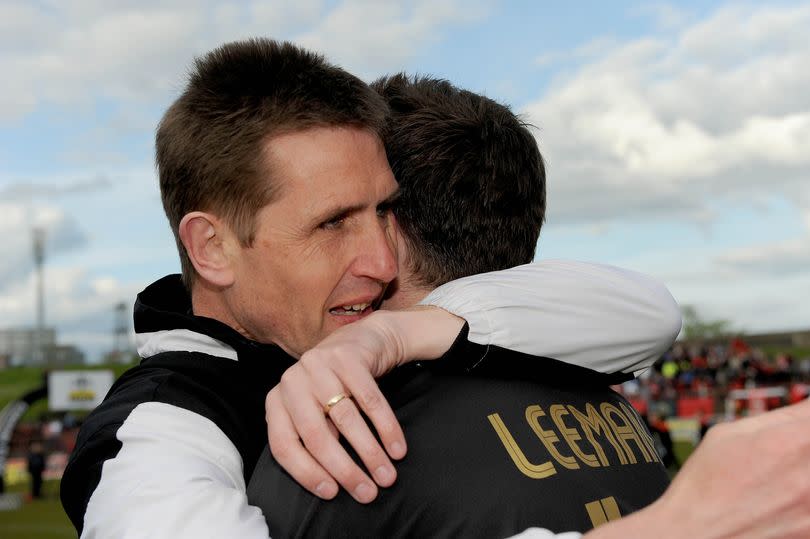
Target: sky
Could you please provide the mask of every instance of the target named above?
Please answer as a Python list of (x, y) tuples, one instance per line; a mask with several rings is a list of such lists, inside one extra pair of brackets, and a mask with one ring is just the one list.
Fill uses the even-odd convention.
[(383, 1), (376, 0), (212, 1), (0, 0), (0, 234), (5, 240), (0, 265), (0, 328), (32, 326), (35, 319), (35, 278), (30, 236), (37, 226), (47, 230), (46, 323), (57, 328), (59, 342), (79, 345), (93, 362), (113, 347), (114, 305), (122, 301), (131, 306), (138, 291), (161, 276), (180, 271), (174, 242), (160, 203), (153, 157), (154, 131), (163, 112), (181, 92), (192, 60), (224, 42), (256, 36), (290, 40), (317, 51), (367, 81), (397, 71), (434, 75), (507, 104), (533, 126), (548, 167), (548, 212), (536, 259), (565, 258), (615, 264), (649, 274), (664, 282), (681, 305), (693, 305), (706, 319), (727, 319), (735, 330), (753, 332), (810, 328), (810, 26), (810, 2), (556, 2), (467, 0)]

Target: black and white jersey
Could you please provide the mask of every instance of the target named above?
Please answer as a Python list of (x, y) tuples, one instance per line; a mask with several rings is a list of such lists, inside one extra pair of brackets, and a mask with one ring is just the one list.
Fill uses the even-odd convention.
[[(294, 360), (279, 348), (250, 341), (219, 321), (190, 315), (190, 301), (176, 275), (158, 281), (139, 295), (135, 309), (137, 339), (143, 362), (123, 375), (114, 385), (102, 404), (89, 415), (81, 430), (61, 484), (61, 499), (68, 515), (83, 537), (169, 536), (181, 529), (186, 536), (267, 537), (267, 530), (260, 512), (248, 506), (244, 498), (245, 484), (266, 441), (263, 400)], [(132, 510), (149, 519), (134, 527), (121, 514)], [(188, 508), (199, 508), (200, 514), (189, 514)]]
[[(460, 340), (444, 361), (406, 366), (383, 379), (381, 385), (401, 424), (408, 440), (408, 455), (396, 465), (399, 477), (393, 487), (381, 489), (378, 499), (367, 505), (358, 504), (343, 490), (333, 501), (322, 501), (296, 484), (278, 465), (267, 450), (263, 453), (248, 486), (248, 501), (262, 509), (273, 537), (391, 537), (508, 537), (534, 526), (546, 529), (546, 536), (564, 532), (584, 532), (602, 523), (643, 508), (662, 495), (669, 481), (645, 425), (625, 399), (607, 387), (617, 379), (549, 359), (528, 360), (519, 353), (467, 344)], [(486, 356), (486, 363), (468, 375), (460, 376), (445, 369), (454, 362), (469, 364), (471, 357), (479, 359)]]

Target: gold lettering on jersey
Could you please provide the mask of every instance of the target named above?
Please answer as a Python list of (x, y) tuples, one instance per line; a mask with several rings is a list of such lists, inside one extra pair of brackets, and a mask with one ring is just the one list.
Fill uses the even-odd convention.
[(564, 423), (563, 416), (570, 415), (564, 406), (560, 404), (553, 404), (549, 410), (549, 414), (563, 437), (577, 457), (588, 466), (595, 467), (600, 467), (600, 462), (595, 455), (584, 452), (577, 442), (583, 439), (576, 429), (568, 426)]
[(625, 450), (631, 463), (635, 464), (637, 462), (635, 454), (630, 448), (628, 442), (633, 441), (641, 452), (646, 462), (650, 462), (653, 460), (648, 452), (646, 447), (639, 434), (633, 427), (632, 424), (622, 411), (612, 404), (606, 402), (601, 404), (600, 409), (603, 415), (610, 425), (619, 441)]
[(548, 461), (541, 464), (534, 464), (529, 461), (515, 440), (498, 414), (496, 413), (487, 416), (490, 422), (504, 446), (509, 455), (518, 469), (525, 475), (534, 479), (542, 479), (553, 475), (557, 473), (555, 468), (552, 462)]
[(647, 447), (651, 456), (652, 456), (653, 461), (662, 462), (660, 457), (654, 446), (654, 443), (650, 434), (644, 425), (642, 425), (636, 412), (629, 406), (621, 402), (620, 406), (632, 423)]
[[(613, 459), (608, 457), (604, 443), (611, 445), (620, 464), (624, 465), (641, 463), (660, 462), (651, 437), (635, 411), (626, 404), (619, 402), (602, 402), (597, 406), (591, 403), (585, 403), (584, 411), (572, 405), (552, 404), (548, 409), (548, 419), (544, 419), (547, 415), (540, 405), (530, 405), (525, 410), (525, 419), (552, 459), (540, 464), (530, 462), (498, 414), (494, 413), (488, 416), (489, 421), (517, 468), (526, 476), (538, 479), (548, 477), (557, 473), (553, 460), (569, 470), (581, 469), (581, 463), (592, 468), (610, 466)], [(574, 455), (566, 455), (561, 451), (567, 445)]]
[(617, 504), (615, 498), (612, 496), (585, 504), (585, 508), (588, 514), (594, 528), (611, 521), (620, 519), (621, 515)]
[(545, 429), (540, 425), (539, 418), (545, 416), (545, 413), (539, 405), (532, 405), (527, 407), (525, 413), (526, 419), (531, 427), (553, 457), (563, 466), (569, 469), (579, 469), (579, 465), (573, 456), (565, 456), (560, 453), (555, 444), (561, 442), (554, 431)]
[(602, 466), (609, 466), (609, 462), (602, 447), (595, 439), (594, 434), (601, 434), (613, 447), (621, 464), (627, 464), (628, 460), (621, 446), (616, 440), (611, 429), (605, 420), (599, 414), (597, 410), (591, 403), (587, 403), (585, 414), (572, 405), (567, 406), (571, 413), (579, 422), (587, 440), (591, 443)]

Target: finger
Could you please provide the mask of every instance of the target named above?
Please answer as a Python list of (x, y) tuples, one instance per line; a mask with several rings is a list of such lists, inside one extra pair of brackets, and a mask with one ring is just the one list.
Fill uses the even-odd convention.
[[(348, 391), (351, 395), (357, 391), (367, 409), (373, 413), (377, 423), (383, 428), (382, 432), (398, 456), (404, 455), (404, 436), (394, 415), (378, 388), (376, 383), (362, 363), (331, 358), (330, 365), (333, 370), (328, 375), (321, 370), (317, 362), (302, 362), (303, 367), (310, 371), (311, 377), (323, 398), (330, 402), (330, 396)], [(390, 486), (395, 481), (396, 472), (387, 455), (352, 401), (347, 398), (330, 407), (329, 417), (357, 454), (380, 486)], [(316, 379), (313, 373), (317, 367), (322, 376)], [(340, 376), (339, 380), (331, 376)], [(376, 423), (375, 428), (381, 429)]]
[(299, 433), (307, 450), (336, 481), (357, 501), (361, 503), (369, 503), (376, 498), (378, 491), (375, 484), (352, 459), (341, 444), (329, 433), (328, 428), (323, 427), (328, 434), (324, 435), (321, 428), (314, 430), (305, 423)]
[(271, 391), (266, 400), (266, 417), (268, 432), (268, 440), (271, 453), (282, 468), (288, 472), (293, 479), (313, 494), (323, 499), (332, 499), (338, 492), (338, 484), (330, 474), (319, 465), (302, 444), (297, 432), (288, 413), (281, 404), (278, 394), (273, 395)]
[(408, 450), (401, 426), (387, 400), (382, 393), (377, 383), (367, 370), (351, 366), (349, 375), (342, 380), (347, 389), (351, 392), (358, 407), (371, 421), (390, 457), (397, 459), (403, 458)]
[(374, 479), (377, 484), (384, 487), (390, 486), (396, 480), (396, 472), (387, 455), (377, 440), (373, 435), (368, 425), (353, 402), (349, 399), (344, 399), (331, 408), (329, 416), (331, 420), (355, 451), (367, 469), (371, 472)]
[(327, 425), (329, 428), (330, 432), (335, 439), (339, 439), (340, 434), (337, 428), (331, 420), (327, 420)]
[[(288, 384), (283, 388), (282, 395), (291, 420), (305, 447), (313, 458), (358, 502), (367, 503), (373, 500), (377, 494), (377, 487), (354, 461), (332, 433), (320, 402), (313, 395), (312, 390), (298, 392), (294, 390), (295, 384)], [(287, 390), (293, 390), (292, 398), (288, 395)]]
[[(351, 399), (344, 398), (329, 408), (328, 416), (356, 453), (377, 484), (384, 487), (390, 486), (396, 480), (396, 472), (386, 453)], [(353, 384), (354, 377), (371, 376), (360, 367), (351, 369), (348, 365), (357, 366), (354, 362), (344, 363), (333, 361), (331, 366), (340, 370), (343, 380), (338, 379), (334, 371), (324, 371), (319, 364), (301, 363), (310, 373), (310, 378), (315, 386), (322, 402), (330, 402), (335, 395), (351, 394), (351, 390), (345, 383)], [(320, 376), (316, 378), (313, 373), (316, 369)], [(376, 383), (371, 378), (370, 383), (376, 387)], [(393, 415), (389, 407), (389, 414)]]

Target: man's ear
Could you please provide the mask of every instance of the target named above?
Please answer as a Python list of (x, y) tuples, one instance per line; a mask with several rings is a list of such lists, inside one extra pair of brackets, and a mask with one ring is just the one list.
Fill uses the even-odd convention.
[(231, 247), (228, 243), (233, 243), (236, 239), (227, 226), (216, 216), (206, 212), (194, 211), (185, 215), (179, 225), (179, 236), (186, 250), (188, 256), (200, 278), (216, 286), (227, 287), (233, 284), (234, 274), (230, 259), (228, 255)]

